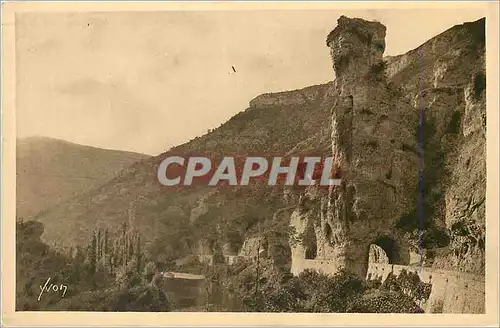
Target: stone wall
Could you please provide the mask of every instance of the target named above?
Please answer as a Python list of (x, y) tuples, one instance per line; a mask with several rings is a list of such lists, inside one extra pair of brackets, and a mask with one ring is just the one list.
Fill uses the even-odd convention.
[(313, 270), (319, 272), (326, 274), (335, 274), (339, 269), (336, 264), (334, 260), (320, 260), (314, 259), (310, 260), (306, 259), (295, 259), (292, 263), (291, 269), (291, 273), (297, 276), (302, 272), (307, 269)]
[(434, 269), (430, 268), (420, 268), (416, 266), (408, 266), (379, 263), (370, 263), (368, 269), (366, 280), (373, 280), (381, 278), (383, 282), (391, 272), (397, 276), (404, 270), (411, 272), (417, 273), (423, 283), (430, 283), (432, 286), (430, 297), (423, 304), (423, 308), (426, 313), (484, 313), (485, 309), (485, 283), (484, 276), (475, 274), (455, 271)]

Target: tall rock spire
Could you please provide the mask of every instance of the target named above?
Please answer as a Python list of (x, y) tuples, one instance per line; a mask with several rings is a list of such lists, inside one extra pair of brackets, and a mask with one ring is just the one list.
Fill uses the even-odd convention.
[[(415, 111), (408, 104), (400, 103), (397, 97), (392, 97), (385, 76), (385, 64), (382, 57), (385, 46), (386, 27), (377, 22), (370, 22), (360, 19), (351, 19), (343, 16), (338, 19), (338, 25), (327, 37), (336, 78), (335, 96), (337, 100), (332, 111), (332, 152), (343, 181), (341, 186), (333, 186), (330, 191), (326, 218), (333, 231), (328, 242), (332, 244), (337, 261), (340, 266), (361, 275), (365, 274), (368, 262), (369, 246), (378, 239), (388, 235), (393, 238), (395, 247), (403, 249), (407, 248), (395, 229), (394, 224), (415, 201), (405, 190), (411, 190), (417, 188), (418, 161), (416, 153), (402, 151), (402, 144), (410, 144), (416, 148), (416, 125), (418, 121)], [(404, 263), (408, 258), (408, 251), (400, 251), (397, 257)]]
[(378, 64), (383, 60), (382, 56), (385, 49), (385, 40), (386, 30), (385, 26), (377, 22), (370, 22), (360, 19), (351, 19), (344, 16), (341, 16), (335, 29), (327, 36), (326, 43), (329, 48), (336, 77), (337, 82), (346, 83), (367, 74), (372, 66)]

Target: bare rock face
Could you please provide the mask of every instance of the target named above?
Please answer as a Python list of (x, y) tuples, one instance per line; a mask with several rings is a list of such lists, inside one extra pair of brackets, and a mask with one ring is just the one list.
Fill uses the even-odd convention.
[(409, 260), (409, 250), (401, 233), (395, 228), (395, 224), (402, 214), (410, 208), (414, 200), (409, 198), (406, 190), (415, 189), (418, 181), (418, 158), (414, 152), (405, 151), (403, 145), (416, 149), (415, 135), (418, 119), (408, 102), (400, 101), (386, 81), (384, 74), (385, 65), (382, 57), (385, 46), (385, 27), (379, 23), (341, 17), (337, 26), (327, 38), (327, 43), (330, 48), (336, 77), (336, 103), (333, 109), (332, 122), (332, 150), (342, 182), (341, 186), (332, 188), (329, 193), (326, 220), (333, 230), (332, 236), (329, 241), (334, 249), (333, 259), (337, 261), (338, 265), (362, 276), (366, 273), (370, 243), (377, 243), (378, 239), (390, 237), (393, 243), (387, 251), (392, 254), (396, 252), (394, 261), (404, 263)]
[(337, 81), (353, 80), (360, 74), (366, 73), (371, 66), (380, 63), (382, 59), (382, 55), (385, 49), (385, 37), (386, 27), (377, 22), (370, 22), (360, 19), (352, 19), (342, 16), (338, 20), (338, 25), (327, 37), (326, 43), (329, 48)]
[[(387, 75), (393, 85), (397, 85), (400, 97), (411, 100), (415, 110), (422, 110), (422, 159), (423, 163), (422, 182), (424, 231), (422, 237), (422, 247), (428, 256), (427, 260), (434, 268), (468, 272), (483, 275), (485, 265), (485, 244), (486, 142), (486, 111), (485, 94), (486, 82), (485, 59), (485, 18), (476, 21), (455, 26), (426, 42), (418, 48), (403, 55), (387, 58)], [(406, 222), (402, 222), (401, 228), (408, 231), (407, 224), (411, 222), (418, 213), (414, 212), (406, 216)], [(431, 225), (431, 229), (427, 229), (427, 225)]]
[(209, 193), (204, 195), (203, 195), (198, 198), (196, 204), (191, 210), (189, 219), (192, 224), (194, 222), (209, 211), (209, 207), (208, 202), (209, 197), (213, 195), (213, 193)]
[(313, 87), (308, 87), (301, 90), (287, 91), (280, 92), (274, 93), (268, 93), (260, 95), (250, 101), (250, 108), (263, 108), (277, 106), (292, 106), (303, 105), (309, 102), (314, 101), (319, 98), (321, 94), (321, 90), (315, 86), (311, 86)]
[(380, 246), (373, 244), (371, 246), (370, 244), (369, 257), (369, 263), (378, 263), (389, 264), (389, 258), (386, 253)]
[[(443, 210), (442, 217), (450, 235), (450, 243), (445, 251), (438, 252), (434, 266), (447, 269), (451, 268), (469, 272), (484, 273), (485, 263), (485, 213), (486, 167), (485, 158), (486, 154), (485, 143), (486, 126), (485, 117), (485, 98), (484, 91), (476, 93), (476, 86), (475, 79), (472, 79), (465, 89), (459, 89), (455, 92), (460, 94), (461, 103), (452, 114), (452, 118), (449, 130), (453, 135), (452, 147), (445, 165), (447, 177), (441, 181), (441, 191), (444, 195)], [(481, 74), (476, 75), (480, 78)]]
[(326, 259), (334, 250), (328, 239), (332, 237), (332, 228), (326, 221), (326, 206), (327, 196), (324, 191), (316, 186), (312, 186), (299, 198), (298, 207), (291, 215), (290, 224), (293, 228), (293, 234), (290, 241), (293, 266), (293, 259)]
[[(292, 273), (295, 258), (300, 260), (301, 268), (308, 267), (304, 260), (328, 260), (338, 269), (344, 268), (364, 278), (371, 254), (389, 263), (406, 265), (417, 264), (442, 269), (484, 274), (485, 162), (485, 117), (484, 20), (454, 27), (404, 55), (383, 59), (386, 29), (382, 24), (341, 16), (337, 26), (327, 37), (335, 73), (335, 80), (330, 95), (333, 99), (331, 141), (337, 176), (342, 179), (342, 185), (331, 187), (327, 195), (313, 186), (302, 194), (297, 210), (291, 215), (291, 224), (296, 233), (291, 237)], [(319, 265), (311, 262), (311, 267)]]
[(253, 259), (260, 255), (262, 257), (267, 257), (266, 251), (267, 245), (265, 238), (261, 237), (247, 237), (244, 241), (242, 246), (237, 256)]

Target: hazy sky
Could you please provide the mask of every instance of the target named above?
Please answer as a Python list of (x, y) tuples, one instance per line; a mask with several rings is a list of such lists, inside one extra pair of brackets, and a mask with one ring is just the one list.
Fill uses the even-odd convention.
[(101, 13), (27, 13), (17, 16), (16, 24), (17, 50), (17, 136), (43, 135), (99, 147), (157, 154), (216, 127), (247, 107), (250, 100), (261, 93), (289, 90), (326, 82), (333, 79), (329, 52), (325, 44), (325, 37), (335, 26), (340, 15), (381, 21), (387, 28), (385, 55), (401, 54), (416, 47), (430, 38), (457, 24), (478, 19), (486, 15), (478, 10), (400, 10), (374, 11), (266, 11)]

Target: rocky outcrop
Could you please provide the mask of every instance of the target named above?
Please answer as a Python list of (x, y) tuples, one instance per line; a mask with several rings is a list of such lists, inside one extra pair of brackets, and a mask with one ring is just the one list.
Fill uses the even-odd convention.
[(387, 78), (395, 85), (402, 89), (404, 95), (413, 98), (420, 90), (443, 87), (457, 87), (462, 88), (470, 82), (471, 76), (484, 62), (485, 28), (485, 18), (455, 26), (426, 42), (417, 48), (401, 55), (395, 56), (389, 56), (385, 58), (387, 65)]
[(238, 254), (238, 256), (245, 258), (252, 259), (256, 259), (260, 254), (260, 257), (267, 257), (267, 241), (262, 237), (257, 236), (253, 237), (246, 238)]
[(386, 29), (381, 23), (343, 17), (338, 20), (337, 26), (327, 37), (335, 75), (335, 79), (331, 94), (333, 98), (331, 141), (337, 176), (342, 179), (342, 185), (331, 187), (327, 195), (323, 194), (314, 186), (307, 189), (301, 196), (297, 210), (292, 214), (290, 223), (295, 231), (290, 240), (292, 255), (292, 272), (297, 273), (306, 268), (319, 268), (324, 261), (323, 272), (334, 272), (342, 268), (364, 277), (367, 271), (369, 260), (392, 265), (422, 264), (432, 270), (446, 269), (458, 273), (464, 271), (479, 277), (484, 274), (485, 194), (485, 136), (486, 118), (485, 111), (484, 20), (453, 27), (414, 50), (400, 56), (383, 58)]
[[(486, 132), (485, 73), (485, 18), (478, 21), (455, 26), (404, 55), (387, 58), (387, 74), (392, 84), (397, 85), (401, 96), (412, 100), (414, 108), (422, 110), (423, 122), (422, 126), (423, 168), (423, 214), (426, 221), (440, 228), (441, 232), (431, 229), (424, 234), (423, 239), (424, 253), (430, 254), (425, 259), (436, 268), (470, 272), (480, 274), (484, 274), (486, 165), (485, 160)], [(414, 211), (408, 218), (415, 215)]]
[[(336, 259), (348, 269), (361, 275), (365, 274), (367, 265), (369, 245), (384, 236), (395, 236), (391, 239), (401, 239), (400, 234), (395, 228), (395, 223), (414, 203), (406, 191), (416, 189), (418, 178), (418, 161), (417, 154), (403, 150), (402, 145), (416, 146), (415, 133), (418, 120), (417, 116), (408, 103), (396, 96), (384, 77), (384, 64), (382, 56), (385, 46), (385, 27), (379, 23), (341, 17), (337, 26), (327, 39), (327, 43), (330, 48), (336, 76), (337, 104), (333, 107), (332, 130), (332, 150), (342, 182), (340, 187), (333, 187), (330, 191), (328, 205), (327, 221), (332, 225), (333, 233), (330, 241), (334, 246)], [(398, 255), (400, 262), (408, 259), (407, 251), (401, 250)], [(405, 247), (399, 243), (398, 248)]]
[[(363, 276), (367, 269), (369, 245), (386, 236), (399, 241), (404, 238), (395, 227), (395, 222), (414, 204), (406, 191), (416, 189), (418, 178), (418, 154), (404, 150), (403, 145), (416, 149), (415, 133), (418, 119), (410, 104), (393, 95), (394, 91), (384, 78), (384, 64), (382, 55), (385, 47), (385, 27), (379, 23), (341, 17), (337, 26), (327, 38), (335, 72), (335, 103), (332, 112), (332, 152), (335, 159), (336, 173), (343, 181), (340, 187), (332, 187), (329, 193), (307, 209), (303, 204), (295, 215), (306, 221), (315, 221), (304, 225), (315, 227), (318, 258), (334, 259), (339, 267), (344, 267)], [(408, 247), (402, 242), (397, 245), (407, 251), (398, 253), (399, 261), (408, 261)], [(315, 201), (315, 193), (307, 191), (304, 203)]]
[(435, 266), (448, 269), (452, 268), (462, 271), (484, 273), (485, 263), (485, 215), (486, 167), (485, 158), (486, 154), (485, 143), (486, 139), (485, 104), (484, 90), (476, 94), (476, 85), (473, 79), (465, 89), (457, 90), (463, 100), (461, 106), (457, 106), (451, 117), (448, 128), (455, 137), (455, 143), (451, 142), (454, 148), (445, 164), (447, 177), (443, 179), (441, 191), (444, 195), (443, 210), (444, 224), (450, 233), (450, 243), (446, 252), (436, 254)]
[(370, 244), (369, 255), (369, 263), (376, 263), (389, 264), (389, 258), (386, 253), (380, 246), (373, 244), (371, 246)]
[(309, 87), (299, 90), (288, 91), (273, 93), (268, 93), (260, 95), (249, 102), (250, 108), (262, 108), (275, 106), (300, 106), (305, 104), (309, 102), (317, 101), (321, 96), (325, 89), (329, 87), (329, 83), (321, 86), (313, 86)]
[(197, 199), (196, 204), (191, 210), (189, 219), (191, 223), (195, 222), (197, 219), (204, 215), (208, 213), (209, 209), (209, 205), (208, 201), (209, 197), (213, 195), (214, 193), (213, 191), (212, 193), (208, 193), (203, 195)]

